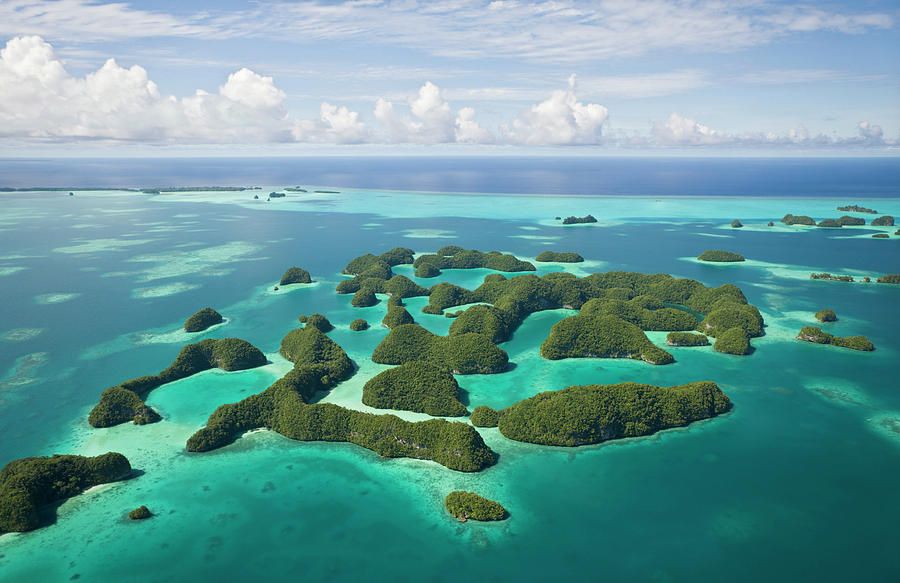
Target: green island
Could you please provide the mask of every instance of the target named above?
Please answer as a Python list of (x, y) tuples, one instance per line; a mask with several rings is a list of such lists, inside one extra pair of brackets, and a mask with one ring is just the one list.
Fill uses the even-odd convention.
[(853, 276), (847, 275), (841, 275), (833, 274), (826, 272), (821, 273), (814, 273), (810, 274), (810, 279), (817, 280), (839, 281), (846, 282), (853, 282), (854, 280)]
[(877, 283), (900, 284), (900, 274), (886, 274), (881, 276), (877, 279)]
[(787, 214), (779, 221), (788, 225), (800, 225), (815, 226), (816, 224), (815, 220), (808, 216), (802, 215), (796, 216), (791, 214)]
[(414, 273), (415, 276), (421, 278), (431, 278), (439, 276), (441, 274), (441, 270), (434, 265), (430, 263), (421, 263), (416, 269)]
[(353, 374), (354, 366), (344, 350), (316, 328), (309, 326), (289, 332), (282, 341), (281, 354), (294, 363), (294, 368), (261, 393), (249, 397), (237, 403), (221, 405), (209, 418), (206, 425), (189, 438), (185, 448), (191, 452), (209, 451), (232, 443), (243, 432), (262, 427), (273, 430), (291, 439), (306, 441), (348, 442), (367, 448), (387, 458), (404, 457), (432, 460), (454, 470), (470, 472), (478, 471), (495, 463), (496, 456), (484, 443), (477, 431), (468, 424), (437, 419), (419, 422), (407, 422), (393, 415), (376, 415), (344, 408), (330, 403), (309, 403), (316, 392), (330, 389)]
[(462, 491), (453, 491), (445, 498), (445, 506), (452, 516), (456, 518), (461, 522), (465, 522), (469, 519), (481, 521), (494, 521), (503, 520), (507, 515), (505, 508), (498, 503), (480, 496), (472, 492)]
[(668, 332), (666, 339), (667, 346), (684, 347), (709, 346), (709, 341), (706, 335), (687, 332), (679, 332)]
[(585, 224), (594, 223), (598, 222), (596, 218), (592, 215), (588, 214), (587, 216), (581, 217), (570, 216), (562, 219), (562, 225)]
[(298, 322), (305, 324), (306, 327), (314, 327), (324, 333), (332, 331), (334, 327), (328, 319), (323, 314), (315, 313), (309, 316), (303, 315), (298, 317)]
[(305, 193), (309, 191), (299, 186), (294, 186), (296, 187), (287, 187), (283, 189), (287, 192), (298, 192)]
[(363, 319), (359, 318), (352, 321), (349, 326), (352, 331), (363, 331), (368, 329), (369, 325), (367, 321)]
[(284, 273), (278, 285), (285, 285), (301, 283), (304, 284), (312, 283), (311, 277), (308, 271), (304, 269), (295, 266), (287, 269)]
[(351, 301), (351, 305), (355, 307), (368, 307), (376, 305), (378, 302), (374, 291), (369, 288), (362, 288), (355, 293)]
[(554, 360), (585, 357), (598, 358), (627, 358), (646, 361), (651, 364), (668, 364), (674, 362), (672, 355), (654, 345), (638, 326), (612, 315), (591, 315), (573, 316), (560, 321), (552, 327), (548, 337), (540, 346), (540, 353), (543, 358)]
[(224, 320), (220, 313), (209, 306), (200, 310), (188, 318), (184, 325), (184, 330), (191, 333), (204, 331), (212, 326), (223, 322)]
[(423, 361), (411, 361), (382, 372), (372, 378), (364, 385), (362, 400), (363, 404), (376, 408), (402, 410), (425, 413), (432, 416), (461, 416), (467, 413), (466, 407), (459, 401), (459, 386), (453, 375), (448, 369)]
[(843, 223), (836, 219), (824, 219), (817, 224), (817, 227), (828, 228), (841, 228), (843, 225)]
[(174, 193), (205, 192), (241, 192), (249, 190), (260, 190), (260, 187), (246, 187), (224, 186), (200, 186), (198, 187), (183, 187), (161, 188), (150, 188), (142, 189), (141, 192), (147, 194)]
[(499, 418), (499, 412), (487, 406), (479, 406), (474, 409), (470, 415), (470, 421), (474, 426), (488, 428), (497, 426)]
[(806, 326), (802, 328), (797, 338), (803, 341), (820, 344), (828, 344), (860, 351), (873, 351), (875, 348), (873, 343), (863, 336), (838, 337), (823, 331), (817, 327)]
[(857, 212), (864, 213), (877, 214), (877, 211), (872, 209), (857, 205), (852, 205), (841, 206), (837, 207), (837, 211), (850, 212)]
[(548, 250), (542, 252), (536, 257), (536, 261), (541, 262), (568, 263), (579, 263), (584, 262), (584, 258), (580, 254), (573, 252), (557, 252)]
[(744, 226), (743, 225), (740, 220), (736, 219), (733, 222), (732, 220), (731, 227), (734, 228), (741, 228)]
[(722, 250), (706, 250), (696, 258), (701, 261), (712, 262), (740, 262), (745, 261), (744, 256), (733, 252)]
[(152, 390), (164, 384), (172, 382), (212, 368), (218, 368), (228, 371), (244, 370), (266, 364), (266, 357), (261, 351), (246, 341), (238, 338), (226, 338), (222, 339), (207, 339), (184, 347), (170, 366), (158, 374), (145, 376), (129, 380), (104, 390), (97, 405), (91, 410), (88, 420), (93, 427), (108, 427), (131, 421), (138, 425), (159, 421), (160, 417), (158, 413), (145, 404), (144, 400)]
[(374, 350), (372, 358), (375, 363), (398, 365), (413, 361), (426, 361), (438, 366), (449, 368), (455, 374), (490, 374), (506, 371), (508, 364), (508, 354), (493, 343), (487, 336), (477, 333), (451, 334), (447, 336), (439, 336), (416, 324), (404, 324), (392, 328), (389, 334)]
[(392, 270), (393, 266), (404, 264), (412, 264), (414, 252), (407, 248), (397, 247), (378, 256), (371, 254), (366, 254), (353, 259), (344, 269), (342, 273), (355, 276), (340, 282), (336, 289), (337, 293), (355, 293), (364, 288), (376, 293), (382, 293), (404, 297), (427, 296), (428, 290), (404, 276), (394, 274)]
[(445, 269), (470, 269), (483, 268), (507, 272), (535, 271), (536, 267), (532, 263), (520, 260), (511, 254), (504, 254), (498, 251), (483, 252), (475, 250), (468, 250), (455, 246), (442, 247), (436, 254), (428, 254), (417, 257), (413, 264), (417, 270), (426, 264), (430, 264), (437, 271)]
[(870, 222), (872, 226), (894, 226), (895, 222), (893, 216), (886, 215), (874, 219)]
[(855, 217), (844, 215), (836, 220), (843, 226), (861, 226), (865, 224), (865, 220), (860, 217)]
[(6, 464), (0, 471), (0, 532), (22, 532), (36, 529), (41, 526), (39, 510), (42, 506), (74, 496), (93, 486), (120, 480), (132, 476), (132, 468), (127, 458), (120, 453), (111, 452), (93, 457), (73, 455), (55, 455), (48, 457), (31, 457), (14, 460)]
[(727, 354), (738, 355), (746, 355), (752, 352), (747, 333), (741, 327), (734, 327), (726, 330), (718, 335), (713, 346), (715, 351)]
[(826, 323), (827, 322), (833, 322), (837, 321), (837, 317), (835, 311), (832, 309), (823, 309), (815, 313), (815, 318), (820, 322)]
[(389, 304), (386, 314), (382, 320), (382, 326), (392, 329), (398, 326), (406, 324), (414, 324), (414, 319), (403, 306), (395, 304)]
[(889, 234), (883, 233), (877, 233), (879, 234), (874, 234), (873, 233), (872, 238), (876, 238), (887, 239), (889, 238)]
[(594, 444), (613, 439), (648, 435), (667, 428), (683, 426), (695, 421), (714, 417), (731, 409), (731, 402), (715, 383), (708, 381), (699, 381), (677, 386), (662, 387), (630, 382), (606, 385), (572, 386), (562, 390), (543, 392), (515, 404), (500, 412), (498, 426), (502, 435), (516, 441), (555, 446), (576, 446)]
[(268, 196), (268, 198), (284, 198), (286, 197), (286, 193), (280, 192), (270, 192)]
[(147, 519), (153, 516), (150, 511), (145, 505), (141, 505), (141, 506), (130, 511), (128, 515), (129, 519), (134, 520), (140, 520)]

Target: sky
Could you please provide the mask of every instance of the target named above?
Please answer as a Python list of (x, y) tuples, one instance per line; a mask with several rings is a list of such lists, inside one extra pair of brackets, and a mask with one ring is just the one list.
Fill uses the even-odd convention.
[(361, 0), (335, 1), (155, 0), (128, 2), (89, 0), (0, 0), (0, 156), (71, 155), (116, 155), (372, 153), (477, 154), (560, 153), (570, 155), (672, 153), (704, 155), (900, 155), (900, 1), (801, 2), (747, 0), (445, 0), (438, 2)]

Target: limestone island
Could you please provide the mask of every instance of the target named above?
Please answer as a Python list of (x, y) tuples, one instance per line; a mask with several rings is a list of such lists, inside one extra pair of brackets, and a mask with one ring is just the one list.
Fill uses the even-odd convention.
[(398, 365), (417, 360), (429, 362), (438, 366), (449, 368), (455, 374), (491, 374), (506, 371), (508, 364), (508, 354), (497, 346), (487, 337), (478, 333), (467, 333), (444, 336), (439, 336), (416, 324), (404, 324), (392, 328), (390, 333), (374, 350), (372, 360), (377, 363)]
[(0, 470), (0, 533), (9, 531), (22, 532), (36, 529), (42, 526), (39, 511), (42, 506), (72, 497), (93, 486), (121, 480), (132, 475), (132, 468), (127, 458), (120, 453), (111, 452), (94, 457), (86, 457), (75, 455), (55, 455), (48, 457), (30, 457), (11, 461)]
[(212, 368), (220, 368), (227, 371), (242, 370), (264, 365), (267, 361), (265, 355), (258, 349), (246, 341), (236, 338), (208, 339), (184, 347), (170, 366), (158, 374), (135, 378), (104, 390), (97, 405), (91, 411), (88, 420), (93, 427), (108, 427), (131, 421), (139, 425), (160, 421), (160, 415), (142, 401), (152, 390), (164, 384), (175, 381)]
[(687, 332), (668, 332), (666, 339), (667, 346), (684, 347), (709, 346), (709, 341), (706, 335)]
[(857, 212), (864, 213), (877, 214), (877, 211), (872, 209), (857, 205), (849, 205), (845, 206), (840, 206), (835, 210), (846, 212)]
[(453, 246), (440, 248), (436, 254), (420, 255), (413, 264), (417, 269), (426, 263), (431, 265), (438, 270), (447, 269), (466, 269), (485, 268), (498, 271), (511, 272), (536, 271), (536, 267), (532, 263), (520, 260), (511, 254), (503, 254), (499, 251), (483, 252), (475, 250), (468, 250)]
[(894, 226), (895, 222), (893, 216), (886, 215), (873, 219), (871, 223), (872, 226)]
[(579, 263), (584, 262), (584, 258), (580, 254), (572, 252), (565, 252), (543, 251), (536, 257), (536, 261), (541, 262), (568, 263)]
[(808, 326), (802, 328), (797, 338), (803, 341), (821, 344), (828, 344), (860, 351), (873, 351), (875, 347), (865, 336), (838, 337), (822, 331), (820, 328)]
[(309, 191), (299, 186), (294, 186), (296, 187), (287, 187), (283, 189), (287, 192), (295, 192), (306, 193)]
[(826, 272), (821, 273), (814, 273), (810, 274), (810, 279), (817, 280), (839, 281), (844, 282), (853, 282), (854, 280), (853, 276), (849, 275), (841, 275), (833, 274)]
[(366, 320), (359, 318), (361, 319), (356, 319), (351, 322), (349, 326), (352, 331), (363, 331), (368, 329), (369, 325)]
[(188, 318), (183, 326), (186, 332), (192, 333), (204, 331), (214, 325), (222, 323), (224, 320), (220, 313), (209, 306), (200, 310)]
[(843, 226), (861, 226), (865, 224), (865, 220), (863, 218), (844, 215), (836, 220)]
[(877, 279), (877, 283), (900, 284), (900, 274), (886, 274), (881, 276)]
[(731, 226), (733, 228), (741, 228), (744, 226), (743, 225), (740, 220), (734, 219), (736, 220), (732, 221)]
[(479, 406), (474, 409), (470, 415), (470, 421), (474, 426), (488, 428), (497, 426), (499, 418), (499, 412), (487, 406)]
[(128, 517), (132, 520), (141, 520), (146, 519), (152, 517), (152, 513), (150, 511), (145, 505), (141, 505), (141, 506), (129, 512)]
[(740, 262), (745, 261), (744, 256), (733, 252), (722, 250), (707, 250), (699, 255), (697, 259), (701, 261), (712, 262)]
[(822, 228), (841, 228), (843, 225), (839, 220), (835, 219), (824, 219), (815, 226)]
[(191, 452), (209, 451), (229, 444), (244, 432), (262, 427), (273, 430), (291, 439), (306, 441), (350, 442), (371, 450), (386, 458), (403, 457), (432, 460), (454, 470), (469, 472), (478, 471), (495, 463), (496, 455), (485, 444), (476, 430), (470, 424), (436, 419), (419, 422), (407, 422), (393, 415), (377, 415), (344, 408), (330, 403), (309, 403), (316, 393), (330, 389), (353, 374), (354, 366), (344, 350), (316, 327), (307, 326), (290, 332), (282, 339), (281, 354), (294, 364), (294, 368), (264, 391), (233, 404), (222, 405), (208, 418), (206, 426), (189, 438), (185, 448)]
[(396, 304), (390, 304), (389, 302), (387, 312), (381, 323), (385, 327), (391, 329), (404, 324), (415, 324), (414, 319), (404, 307)]
[(284, 273), (279, 283), (281, 286), (298, 283), (305, 284), (313, 283), (311, 277), (308, 271), (298, 267), (289, 267)]
[(779, 221), (788, 225), (798, 225), (815, 226), (816, 224), (815, 220), (808, 216), (803, 215), (797, 216), (791, 214), (787, 214)]
[(462, 491), (453, 491), (445, 498), (445, 506), (450, 513), (461, 522), (465, 522), (469, 519), (481, 521), (494, 521), (503, 520), (507, 515), (505, 508), (498, 503), (482, 497), (472, 492)]
[(282, 198), (286, 197), (286, 194), (282, 192), (270, 192), (268, 196), (270, 198)]
[(879, 234), (874, 234), (873, 233), (872, 238), (878, 238), (887, 239), (889, 238), (889, 234), (883, 233), (877, 233)]
[(313, 327), (324, 333), (334, 330), (334, 326), (330, 322), (327, 317), (319, 313), (315, 313), (308, 316), (304, 315), (298, 316), (298, 321), (308, 327)]
[(411, 361), (378, 374), (364, 384), (362, 400), (363, 404), (376, 408), (402, 410), (425, 413), (432, 416), (443, 416), (452, 417), (466, 415), (467, 409), (459, 400), (459, 386), (454, 376), (448, 369), (423, 361)]
[(562, 219), (562, 225), (585, 224), (594, 223), (598, 222), (596, 218), (592, 215), (588, 214), (587, 216), (581, 217), (570, 216)]
[(648, 435), (664, 429), (686, 425), (694, 421), (714, 417), (730, 410), (732, 405), (729, 399), (713, 381), (699, 381), (677, 386), (662, 387), (630, 382), (606, 385), (572, 386), (562, 390), (543, 392), (508, 407), (500, 413), (498, 424), (500, 432), (509, 439), (536, 444), (568, 447), (594, 444), (613, 439)]
[(820, 322), (824, 323), (837, 321), (837, 317), (835, 311), (832, 309), (823, 309), (815, 313), (815, 318)]
[(728, 354), (737, 355), (746, 355), (751, 353), (751, 348), (748, 337), (740, 327), (734, 327), (726, 330), (717, 336), (713, 347), (715, 351)]

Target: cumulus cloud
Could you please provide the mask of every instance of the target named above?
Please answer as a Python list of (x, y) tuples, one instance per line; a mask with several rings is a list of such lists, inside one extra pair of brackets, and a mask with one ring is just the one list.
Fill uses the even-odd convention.
[(407, 142), (431, 144), (456, 142), (485, 144), (494, 142), (493, 136), (475, 121), (475, 111), (470, 107), (464, 107), (454, 114), (449, 104), (444, 99), (439, 88), (428, 80), (407, 103), (411, 117), (399, 115), (394, 107), (393, 103), (383, 98), (377, 100), (374, 113), (376, 119), (381, 125), (390, 141), (402, 143)]
[(506, 139), (512, 143), (532, 145), (560, 145), (593, 144), (599, 143), (601, 136), (601, 130), (608, 117), (608, 109), (601, 105), (591, 103), (586, 105), (578, 101), (576, 95), (576, 78), (574, 74), (569, 78), (567, 90), (555, 90), (547, 100), (533, 106), (510, 124), (502, 126), (501, 130)]

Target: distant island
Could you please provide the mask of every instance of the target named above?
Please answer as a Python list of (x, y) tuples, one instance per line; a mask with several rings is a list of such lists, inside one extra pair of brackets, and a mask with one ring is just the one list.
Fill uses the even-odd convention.
[(307, 270), (295, 266), (287, 269), (282, 276), (278, 285), (301, 284), (307, 284), (312, 282), (311, 276)]
[(200, 332), (205, 330), (224, 321), (222, 315), (211, 307), (207, 307), (200, 310), (188, 318), (184, 325), (184, 330), (191, 333)]
[(877, 279), (877, 283), (900, 284), (900, 274), (886, 274), (881, 276)]
[(93, 457), (73, 455), (54, 455), (50, 457), (30, 457), (11, 461), (0, 470), (0, 533), (12, 531), (19, 532), (33, 530), (41, 526), (39, 509), (43, 506), (74, 496), (93, 486), (128, 478), (133, 472), (127, 457), (119, 453), (111, 452)]
[(857, 205), (848, 205), (846, 206), (841, 206), (837, 207), (837, 211), (850, 212), (857, 212), (864, 213), (877, 214), (877, 211), (872, 209)]
[(592, 215), (589, 214), (583, 217), (569, 216), (561, 220), (563, 225), (584, 224), (594, 223), (598, 222), (596, 218)]
[(894, 226), (895, 222), (893, 216), (886, 215), (873, 219), (871, 223), (872, 226)]
[(779, 221), (788, 225), (798, 225), (815, 226), (816, 224), (815, 220), (808, 216), (803, 215), (797, 216), (791, 214), (787, 214)]
[(839, 281), (844, 282), (853, 282), (854, 280), (853, 276), (847, 275), (841, 275), (833, 274), (826, 272), (821, 273), (814, 273), (810, 274), (810, 279), (819, 280)]
[(815, 318), (820, 322), (826, 323), (827, 322), (833, 322), (837, 321), (837, 317), (835, 311), (831, 309), (822, 309), (815, 313)]
[(734, 219), (736, 220), (732, 221), (731, 226), (733, 228), (741, 228), (744, 226), (743, 225), (740, 220)]
[(871, 351), (875, 348), (872, 342), (863, 336), (838, 337), (822, 331), (820, 328), (808, 326), (802, 328), (797, 338), (803, 341), (820, 344), (828, 344), (860, 351)]
[(577, 253), (571, 252), (565, 252), (543, 251), (536, 257), (536, 261), (541, 262), (570, 263), (577, 263), (584, 262), (584, 258)]
[(712, 262), (740, 262), (745, 261), (744, 256), (733, 252), (722, 250), (706, 250), (696, 258), (701, 261)]

